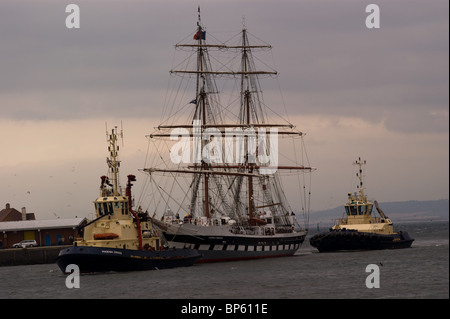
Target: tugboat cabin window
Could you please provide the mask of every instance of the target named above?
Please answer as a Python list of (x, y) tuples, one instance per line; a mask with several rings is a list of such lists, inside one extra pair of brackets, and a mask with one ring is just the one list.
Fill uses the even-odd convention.
[(100, 204), (95, 203), (96, 210), (98, 211), (98, 215), (102, 216), (103, 214), (102, 205)]
[(354, 216), (361, 215), (371, 214), (372, 209), (372, 205), (361, 204), (360, 202), (353, 202), (352, 204), (345, 206), (345, 210), (347, 215), (350, 216), (350, 215)]
[(363, 215), (364, 213), (365, 206), (363, 205), (357, 205), (357, 211), (358, 215)]
[(121, 205), (121, 211), (122, 215), (128, 215), (128, 203), (124, 202), (122, 202)]
[(347, 215), (357, 215), (357, 206), (352, 205), (350, 206), (345, 206), (346, 211)]
[(99, 203), (98, 205), (98, 209), (99, 215), (105, 215), (109, 214), (109, 215), (113, 214), (113, 207), (111, 202), (105, 202), (103, 203)]

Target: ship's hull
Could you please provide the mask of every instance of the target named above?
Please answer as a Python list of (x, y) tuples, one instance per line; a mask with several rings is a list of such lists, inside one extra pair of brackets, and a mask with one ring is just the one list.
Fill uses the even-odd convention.
[(190, 224), (175, 225), (165, 225), (159, 222), (165, 237), (169, 243), (169, 246), (179, 248), (188, 247), (199, 251), (202, 256), (197, 262), (199, 263), (218, 262), (240, 260), (289, 256), (293, 255), (300, 247), (306, 237), (307, 231), (299, 231), (269, 235), (231, 234), (229, 226), (198, 226)]
[(388, 235), (364, 232), (360, 232), (352, 230), (334, 230), (327, 232), (318, 234), (310, 238), (310, 244), (321, 252), (334, 251), (374, 250), (410, 248), (414, 240), (409, 235), (407, 232), (400, 232)]
[(66, 267), (71, 264), (77, 265), (82, 273), (113, 271), (131, 271), (148, 270), (192, 266), (201, 256), (198, 251), (191, 249), (173, 249), (158, 251), (140, 251), (136, 250), (112, 248), (84, 246), (74, 246), (61, 250), (57, 258), (56, 263), (63, 272), (66, 272)]

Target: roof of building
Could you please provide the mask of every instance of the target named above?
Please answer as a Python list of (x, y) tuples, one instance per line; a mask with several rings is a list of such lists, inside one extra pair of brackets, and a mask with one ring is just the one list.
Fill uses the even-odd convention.
[[(4, 209), (0, 210), (0, 222), (9, 221), (18, 221), (22, 220), (23, 216), (23, 214), (14, 208), (11, 207), (9, 203), (7, 203)], [(34, 213), (26, 213), (25, 207), (21, 209), (25, 212), (25, 216), (26, 220), (35, 220), (35, 216)]]
[(16, 209), (7, 207), (7, 208), (4, 209), (0, 211), (0, 222), (4, 221), (15, 220), (21, 219), (21, 213), (18, 211)]
[(62, 219), (40, 220), (13, 221), (0, 222), (0, 232), (12, 231), (35, 230), (44, 229), (67, 228), (73, 228), (79, 226), (82, 222), (86, 220), (86, 218), (71, 218), (69, 219)]

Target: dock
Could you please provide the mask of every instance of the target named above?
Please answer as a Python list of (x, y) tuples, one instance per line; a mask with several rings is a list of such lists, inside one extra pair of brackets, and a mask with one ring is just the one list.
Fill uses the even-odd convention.
[(60, 250), (66, 247), (70, 247), (70, 245), (57, 245), (59, 246), (38, 247), (22, 248), (18, 248), (0, 249), (0, 266), (32, 265), (35, 264), (44, 264), (55, 263)]

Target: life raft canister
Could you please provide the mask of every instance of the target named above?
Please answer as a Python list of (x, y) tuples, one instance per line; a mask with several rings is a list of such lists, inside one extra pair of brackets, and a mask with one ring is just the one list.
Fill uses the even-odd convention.
[(113, 239), (119, 237), (117, 234), (113, 233), (102, 233), (98, 234), (94, 234), (94, 239), (97, 240)]

